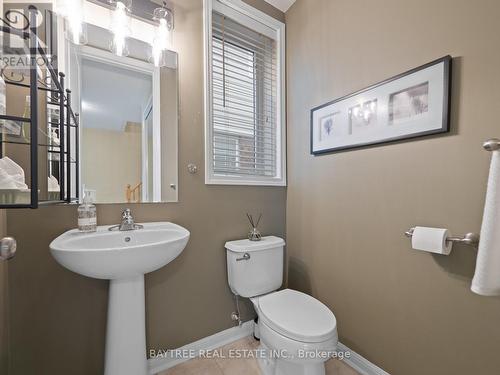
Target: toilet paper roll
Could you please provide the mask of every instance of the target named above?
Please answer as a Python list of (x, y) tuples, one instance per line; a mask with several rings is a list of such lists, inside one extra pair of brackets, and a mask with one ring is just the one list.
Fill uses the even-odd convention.
[(452, 247), (452, 241), (446, 241), (449, 235), (448, 230), (443, 228), (439, 228), (421, 227), (418, 226), (414, 228), (412, 239), (412, 245), (413, 249), (446, 255), (449, 255)]

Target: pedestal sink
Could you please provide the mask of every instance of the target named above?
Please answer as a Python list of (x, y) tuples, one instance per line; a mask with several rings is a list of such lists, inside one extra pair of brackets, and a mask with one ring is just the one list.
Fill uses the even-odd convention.
[(159, 222), (157, 223), (144, 223), (144, 228), (131, 231), (108, 231), (109, 226), (100, 226), (95, 233), (81, 233), (77, 230), (70, 230), (57, 237), (50, 245), (52, 256), (64, 267), (79, 274), (94, 278), (110, 280), (106, 342), (105, 367), (105, 375), (144, 375), (148, 373), (146, 353), (144, 275), (162, 267), (177, 257), (186, 246), (190, 233), (185, 228), (169, 222)]

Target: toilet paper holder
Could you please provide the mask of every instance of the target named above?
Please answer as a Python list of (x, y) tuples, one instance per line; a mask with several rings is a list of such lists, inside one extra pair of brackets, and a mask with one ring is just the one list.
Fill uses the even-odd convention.
[[(459, 236), (449, 236), (446, 238), (446, 242), (454, 244), (455, 243), (459, 243), (474, 247), (478, 247), (480, 238), (479, 234), (475, 233), (468, 233), (461, 237)], [(500, 138), (492, 138), (487, 140), (483, 144), (483, 148), (487, 151), (496, 151), (500, 150)], [(413, 235), (415, 228), (413, 227), (405, 232), (405, 236), (411, 239)]]
[[(466, 245), (476, 247), (478, 246), (480, 237), (479, 234), (475, 233), (468, 233), (461, 237), (457, 236), (451, 236), (447, 237), (446, 241), (448, 242), (465, 244)], [(409, 238), (413, 237), (413, 233), (415, 228), (413, 227), (409, 229), (409, 230), (405, 232), (405, 236)]]

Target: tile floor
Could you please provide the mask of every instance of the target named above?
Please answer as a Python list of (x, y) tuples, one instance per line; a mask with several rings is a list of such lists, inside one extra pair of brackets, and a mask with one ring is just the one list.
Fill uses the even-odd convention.
[[(190, 360), (158, 374), (159, 375), (261, 375), (256, 358), (242, 358), (238, 359), (232, 358), (218, 358), (198, 358)], [(341, 361), (334, 359), (330, 359), (326, 364), (326, 375), (360, 375), (356, 371)], [(259, 343), (250, 336), (229, 344), (221, 348), (219, 352), (226, 357), (229, 350), (239, 349), (240, 350), (254, 350), (258, 347)]]

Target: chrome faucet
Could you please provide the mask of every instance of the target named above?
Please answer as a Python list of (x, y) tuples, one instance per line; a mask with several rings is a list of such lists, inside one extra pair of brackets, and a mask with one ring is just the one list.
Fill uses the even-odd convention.
[(133, 217), (129, 208), (128, 208), (123, 211), (122, 216), (122, 220), (120, 224), (118, 225), (113, 226), (108, 229), (110, 231), (116, 230), (123, 231), (129, 231), (139, 229), (143, 229), (143, 225), (135, 224)]

